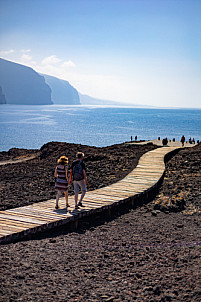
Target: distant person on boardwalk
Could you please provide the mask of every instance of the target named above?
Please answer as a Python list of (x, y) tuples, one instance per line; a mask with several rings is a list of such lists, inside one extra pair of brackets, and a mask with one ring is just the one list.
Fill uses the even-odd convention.
[(192, 144), (192, 141), (190, 136), (189, 141), (189, 143)]
[(185, 138), (184, 134), (181, 139), (182, 147), (184, 147)]
[[(79, 151), (76, 155), (76, 158), (78, 158), (74, 161), (73, 162), (70, 169), (70, 184), (72, 183), (72, 179), (73, 181), (75, 197), (75, 209), (78, 209), (80, 205), (81, 207), (82, 205), (82, 201), (87, 191), (87, 184), (86, 169), (85, 164), (83, 161), (84, 157), (84, 153), (80, 152)], [(79, 192), (80, 188), (82, 192), (79, 202), (78, 204), (78, 196)]]
[(131, 137), (131, 143), (132, 141), (132, 135)]
[(135, 141), (137, 141), (137, 136), (135, 136)]
[(166, 139), (165, 137), (162, 141), (163, 146), (167, 145), (168, 141), (167, 137)]
[(59, 205), (58, 204), (61, 193), (64, 192), (65, 196), (66, 203), (66, 207), (68, 207), (69, 206), (68, 201), (68, 181), (69, 183), (68, 174), (68, 158), (65, 156), (61, 156), (58, 161), (57, 165), (55, 169), (55, 173), (54, 175), (57, 179), (56, 178), (55, 189), (57, 191), (56, 200), (56, 204), (55, 208), (58, 209), (59, 207)]

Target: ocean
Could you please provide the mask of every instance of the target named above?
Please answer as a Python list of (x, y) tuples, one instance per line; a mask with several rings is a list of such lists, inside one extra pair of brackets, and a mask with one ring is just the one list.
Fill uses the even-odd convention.
[(55, 141), (81, 144), (102, 147), (128, 141), (136, 136), (138, 140), (151, 140), (159, 137), (164, 138), (180, 140), (183, 134), (187, 139), (191, 137), (201, 141), (201, 110), (189, 109), (147, 109), (124, 107), (81, 106), (57, 105), (36, 106), (22, 105), (0, 105), (0, 151), (7, 151), (11, 148), (39, 149), (44, 144), (48, 142)]

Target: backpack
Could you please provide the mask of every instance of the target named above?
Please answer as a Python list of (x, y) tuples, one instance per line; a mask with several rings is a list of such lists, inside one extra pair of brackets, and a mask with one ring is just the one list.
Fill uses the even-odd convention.
[(84, 178), (83, 173), (83, 169), (81, 163), (81, 161), (80, 161), (74, 165), (73, 170), (73, 176), (74, 180), (78, 181), (83, 179)]

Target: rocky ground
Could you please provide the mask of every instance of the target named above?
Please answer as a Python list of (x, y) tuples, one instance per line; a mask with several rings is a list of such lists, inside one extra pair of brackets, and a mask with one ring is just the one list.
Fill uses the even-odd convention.
[[(9, 164), (0, 166), (0, 210), (26, 205), (50, 199), (55, 198), (54, 184), (55, 184), (54, 172), (58, 158), (63, 155), (67, 156), (69, 160), (69, 168), (77, 152), (81, 151), (85, 153), (85, 160), (87, 168), (88, 190), (93, 190), (100, 187), (105, 186), (125, 177), (136, 166), (138, 161), (142, 154), (155, 148), (153, 145), (141, 146), (121, 144), (102, 148), (73, 144), (52, 142), (44, 145), (40, 150), (27, 150), (27, 156), (36, 155), (35, 159), (23, 162), (19, 162), (15, 164)], [(21, 159), (26, 159), (26, 150), (22, 149), (12, 149), (8, 152), (0, 152), (0, 163), (6, 160)], [(72, 188), (69, 188), (69, 194), (73, 194)]]
[[(154, 301), (201, 301), (201, 295), (201, 214), (201, 205), (200, 201), (201, 185), (201, 144), (191, 149), (183, 149), (168, 162), (164, 181), (155, 200), (137, 209), (119, 208), (109, 218), (105, 213), (97, 215), (89, 220), (82, 220), (77, 231), (70, 232), (64, 227), (36, 236), (26, 241), (1, 246), (0, 278), (1, 282), (0, 301)], [(113, 159), (115, 153), (121, 153), (118, 146), (108, 147), (108, 162)], [(41, 156), (40, 161), (49, 156), (48, 153)], [(114, 177), (112, 179), (108, 178), (108, 182), (113, 181)], [(88, 160), (89, 166), (93, 163)], [(93, 167), (90, 172), (93, 176)], [(104, 151), (101, 156), (106, 156)], [(99, 149), (97, 156), (101, 154)], [(105, 165), (105, 159), (101, 164)], [(131, 150), (129, 145), (129, 155)]]
[(166, 169), (164, 181), (160, 190), (160, 193), (154, 203), (154, 208), (157, 209), (168, 212), (171, 211), (175, 212), (183, 210), (185, 214), (201, 213), (201, 144), (197, 146), (189, 149), (187, 148), (182, 150), (166, 164)]

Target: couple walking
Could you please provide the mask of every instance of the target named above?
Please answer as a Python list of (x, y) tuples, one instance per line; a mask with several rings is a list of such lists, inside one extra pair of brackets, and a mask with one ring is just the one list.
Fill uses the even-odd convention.
[[(76, 159), (72, 164), (70, 168), (70, 178), (69, 180), (68, 173), (68, 158), (64, 156), (61, 156), (58, 161), (58, 163), (56, 167), (54, 176), (56, 177), (55, 190), (57, 191), (56, 200), (56, 204), (55, 208), (57, 209), (59, 208), (58, 204), (61, 193), (64, 192), (66, 201), (66, 205), (67, 209), (69, 207), (68, 200), (68, 184), (72, 184), (72, 181), (74, 186), (75, 200), (75, 209), (78, 209), (80, 205), (81, 207), (82, 205), (82, 201), (84, 197), (87, 190), (87, 181), (85, 163), (83, 162), (84, 156), (83, 152), (78, 152), (76, 155)], [(79, 202), (78, 204), (78, 196), (79, 192), (80, 188), (82, 192)]]

